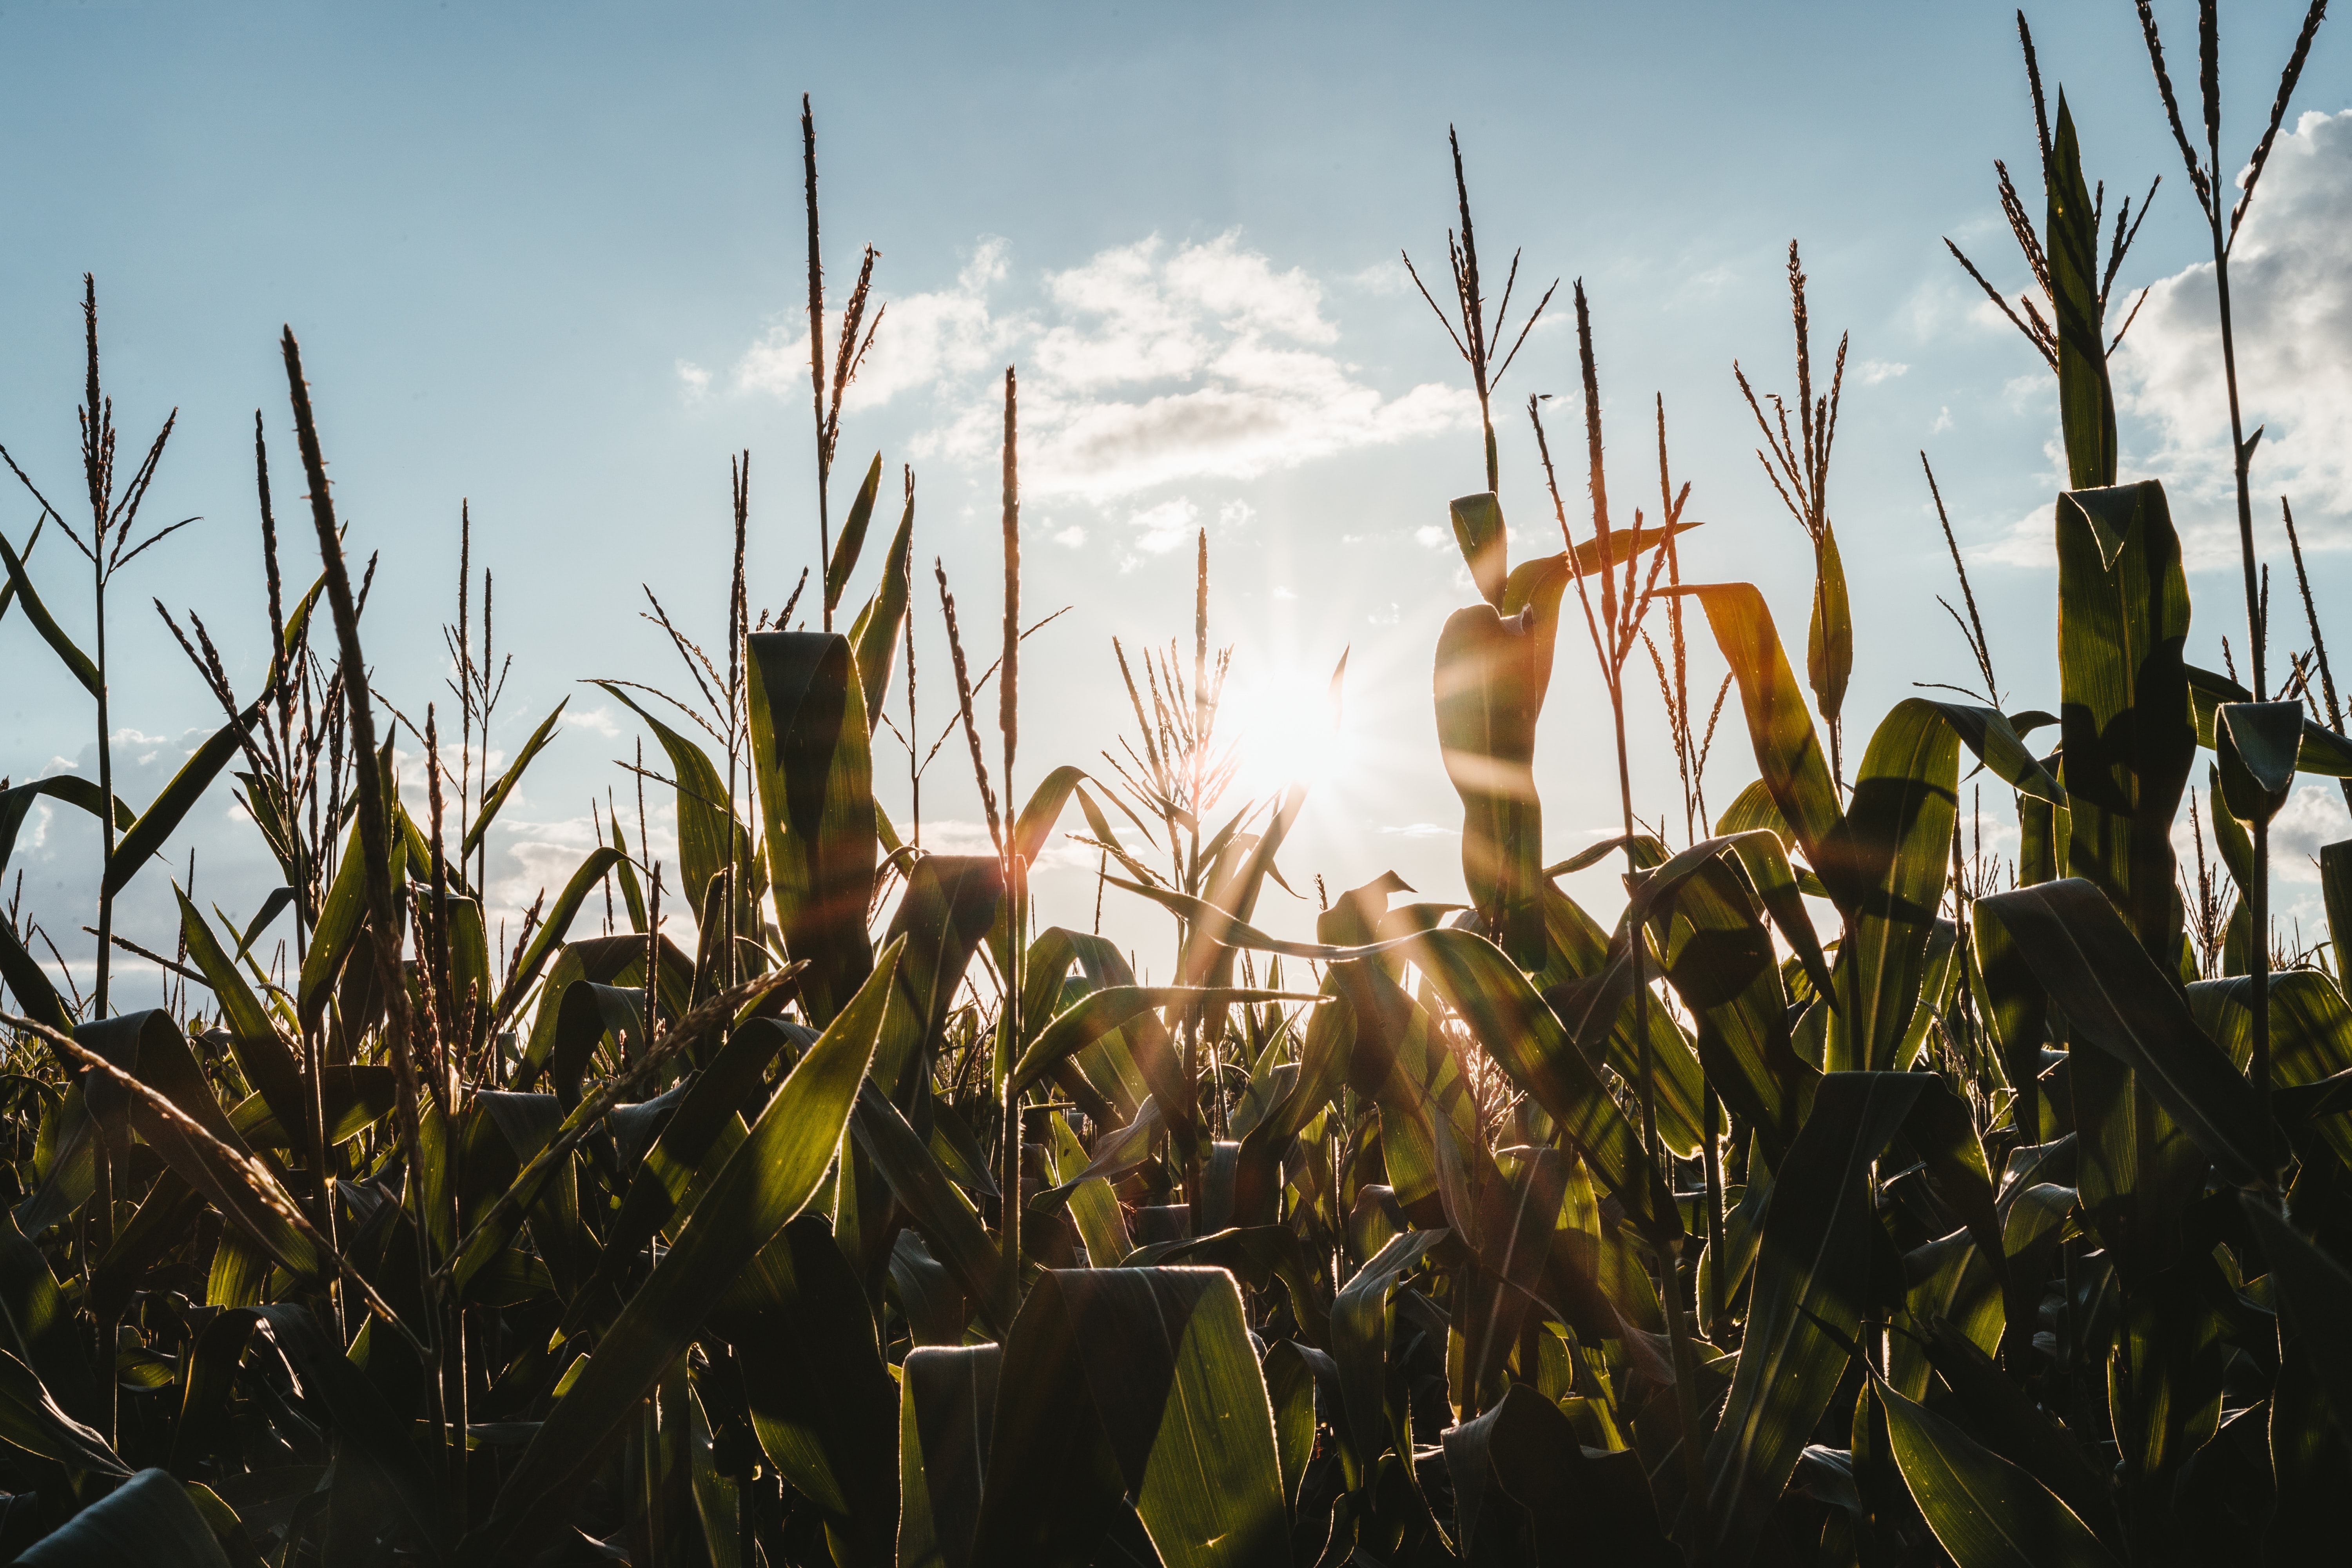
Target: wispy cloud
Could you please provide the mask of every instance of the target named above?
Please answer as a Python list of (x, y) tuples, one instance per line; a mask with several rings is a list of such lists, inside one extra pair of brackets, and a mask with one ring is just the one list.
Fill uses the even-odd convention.
[[(1231, 232), (1206, 242), (1171, 246), (1157, 236), (1101, 252), (1079, 266), (1037, 277), (1030, 308), (1002, 303), (1016, 288), (1006, 242), (983, 241), (950, 289), (891, 300), (872, 358), (849, 394), (853, 406), (874, 407), (902, 398), (925, 398), (935, 421), (912, 443), (913, 452), (978, 463), (993, 459), (999, 431), (994, 375), (1009, 359), (1021, 363), (1024, 489), (1039, 498), (1064, 495), (1101, 504), (1192, 479), (1245, 479), (1343, 452), (1464, 427), (1475, 420), (1468, 393), (1432, 382), (1390, 395), (1339, 354), (1339, 327), (1326, 312), (1324, 285), (1299, 268), (1281, 269)], [(737, 390), (798, 396), (806, 381), (806, 328), (782, 322), (745, 354), (733, 377)]]

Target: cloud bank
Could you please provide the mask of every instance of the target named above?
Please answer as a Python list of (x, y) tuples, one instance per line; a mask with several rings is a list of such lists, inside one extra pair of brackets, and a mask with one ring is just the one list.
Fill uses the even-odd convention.
[[(2310, 112), (2277, 141), (2230, 261), (2237, 371), (2247, 427), (2265, 427), (2254, 467), (2255, 506), (2275, 519), (2275, 496), (2285, 493), (2314, 536), (2352, 542), (2352, 110), (2333, 115)], [(2189, 497), (2211, 503), (2234, 497), (2213, 267), (2207, 261), (2157, 282), (2114, 361), (2122, 409), (2145, 420), (2157, 443), (2146, 464)], [(2224, 553), (2234, 556), (2234, 517), (2216, 517), (2198, 530), (2227, 533)]]

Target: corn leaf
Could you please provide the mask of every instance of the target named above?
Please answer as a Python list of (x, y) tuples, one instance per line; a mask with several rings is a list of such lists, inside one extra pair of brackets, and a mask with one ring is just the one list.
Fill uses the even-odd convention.
[(863, 986), (779, 1088), (644, 1286), (640, 1287), (509, 1471), (490, 1516), (461, 1542), (460, 1562), (488, 1564), (509, 1562), (559, 1528), (577, 1490), (587, 1483), (607, 1444), (678, 1356), (722, 1291), (808, 1202), (838, 1150), (844, 1127), (873, 1054), (900, 946), (894, 944)]

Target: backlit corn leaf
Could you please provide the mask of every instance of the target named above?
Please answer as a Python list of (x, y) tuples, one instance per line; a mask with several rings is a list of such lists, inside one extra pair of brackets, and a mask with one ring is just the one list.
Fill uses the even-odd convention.
[(1922, 1516), (1959, 1568), (2116, 1568), (2116, 1561), (2078, 1517), (2028, 1472), (1984, 1447), (1951, 1423), (1880, 1383), (1875, 1393), (1885, 1412), (1890, 1448)]
[(1544, 695), (1537, 667), (1537, 647), (1527, 616), (1507, 620), (1487, 605), (1454, 611), (1438, 639), (1434, 681), (1437, 727), (1447, 773), (1464, 804), (1463, 870), (1473, 905), (1515, 962), (1529, 969), (1542, 963), (1541, 811), (1531, 770), (1535, 731)]
[(752, 755), (778, 920), (788, 957), (811, 963), (801, 992), (815, 1021), (827, 1022), (863, 983), (873, 961), (864, 920), (876, 877), (877, 847), (867, 718), (850, 644), (838, 635), (777, 631), (752, 634), (749, 639)]
[(972, 1561), (982, 1564), (1019, 1562), (1080, 1568), (1092, 1562), (1127, 1496), (1168, 1568), (1288, 1563), (1287, 1523), (1270, 1405), (1233, 1277), (1220, 1269), (1122, 1268), (1049, 1271), (1032, 1288), (1005, 1348)]

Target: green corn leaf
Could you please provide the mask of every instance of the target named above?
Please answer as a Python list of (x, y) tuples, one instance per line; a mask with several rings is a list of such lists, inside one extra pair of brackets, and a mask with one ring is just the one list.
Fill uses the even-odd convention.
[(1945, 887), (1957, 805), (1957, 735), (1934, 703), (1912, 698), (1897, 704), (1874, 733), (1859, 767), (1847, 813), (1824, 843), (1813, 863), (1848, 916), (1848, 935), (1836, 969), (1838, 1008), (1829, 1026), (1829, 1070), (1890, 1070), (1925, 978), (1926, 950)]
[(901, 946), (894, 943), (858, 992), (784, 1080), (704, 1196), (678, 1238), (635, 1295), (509, 1471), (490, 1516), (461, 1542), (460, 1562), (485, 1565), (510, 1562), (561, 1525), (578, 1489), (586, 1485), (614, 1431), (633, 1414), (682, 1351), (713, 1302), (812, 1197), (840, 1145), (842, 1131), (872, 1056)]
[(231, 1568), (230, 1560), (189, 1491), (163, 1469), (145, 1469), (74, 1516), (64, 1526), (28, 1547), (15, 1562), (31, 1568), (116, 1568), (138, 1563), (146, 1568)]
[(899, 1436), (900, 1519), (898, 1560), (902, 1568), (970, 1568), (980, 1517), (1003, 1349), (999, 1343), (920, 1346), (909, 1351), (901, 1370)]
[(1630, 1218), (1653, 1238), (1680, 1234), (1680, 1219), (1638, 1136), (1557, 1016), (1515, 966), (1493, 944), (1467, 932), (1438, 929), (1419, 938), (1414, 956), (1439, 992), (1496, 1061), (1572, 1136), (1595, 1173), (1624, 1205)]
[(188, 954), (211, 985), (232, 1039), (232, 1047), (248, 1083), (261, 1095), (281, 1127), (296, 1133), (310, 1126), (309, 1097), (304, 1090), (301, 1068), (274, 1023), (220, 944), (208, 922), (175, 884), (174, 893), (180, 906), (182, 936)]
[(568, 704), (568, 696), (541, 721), (505, 772), (487, 789), (476, 816), (466, 833), (461, 847), (460, 856), (469, 855), (478, 847), (499, 810), (503, 807), (527, 769), (552, 738), (554, 727)]
[[(40, 797), (53, 798), (98, 816), (100, 810), (99, 790), (93, 782), (70, 773), (56, 774), (0, 792), (0, 869), (5, 869), (26, 816)], [(115, 803), (115, 820), (118, 830), (128, 830), (137, 818), (128, 805), (118, 797)]]
[(1991, 1451), (2046, 1486), (2109, 1547), (2116, 1547), (2122, 1539), (2109, 1480), (2074, 1438), (2038, 1408), (2023, 1390), (2000, 1373), (1985, 1352), (1947, 1320), (1937, 1319), (1927, 1325), (1926, 1353), (1964, 1411), (1977, 1437)]
[(2063, 786), (2027, 748), (2010, 718), (1990, 708), (1939, 701), (1933, 704), (1983, 765), (2021, 794), (2061, 807), (2067, 804)]
[[(366, 875), (358, 826), (354, 824), (347, 837), (343, 854), (311, 933), (296, 989), (300, 1017), (305, 1029), (314, 1026), (324, 1012), (333, 984), (360, 932), (366, 917)], [(400, 886), (408, 851), (404, 835), (389, 835), (388, 876), (394, 888)]]
[(1152, 1547), (1168, 1568), (1288, 1563), (1290, 1543), (1271, 1409), (1233, 1277), (1219, 1268), (1049, 1270), (1032, 1290), (1005, 1345), (972, 1563), (1088, 1563), (1129, 1496)]
[(803, 1215), (761, 1252), (714, 1313), (714, 1322), (736, 1347), (754, 1429), (763, 1452), (785, 1480), (825, 1514), (839, 1563), (887, 1568), (894, 1562), (900, 1504), (895, 1467), (898, 1394), (882, 1362), (863, 1287), (822, 1216)]
[(1343, 1393), (1345, 1423), (1339, 1434), (1354, 1449), (1359, 1464), (1368, 1470), (1388, 1445), (1391, 1427), (1386, 1392), (1388, 1352), (1393, 1331), (1391, 1300), (1402, 1282), (1450, 1233), (1442, 1229), (1409, 1231), (1393, 1237), (1336, 1294), (1331, 1313), (1331, 1353), (1339, 1367), (1339, 1381)]
[(551, 953), (561, 946), (582, 903), (620, 858), (620, 852), (608, 845), (590, 852), (548, 910), (545, 918), (490, 1010), (494, 1020), (502, 1022), (520, 1004)]
[(1937, 1540), (1959, 1568), (2117, 1568), (2116, 1562), (2079, 1517), (2030, 1473), (1983, 1447), (1953, 1424), (1880, 1383), (1874, 1392), (1885, 1412), (1890, 1448), (1913, 1499)]
[(123, 1118), (181, 1177), (262, 1246), (279, 1266), (302, 1279), (314, 1279), (331, 1265), (283, 1215), (292, 1201), (280, 1190), (265, 1197), (255, 1184), (264, 1181), (244, 1140), (221, 1108), (176, 1023), (160, 1009), (123, 1015), (78, 1026), (76, 1041), (140, 1081), (247, 1161), (234, 1165), (211, 1146), (166, 1119), (144, 1098), (106, 1078), (92, 1078), (89, 1086), (91, 1112), (105, 1123)]
[(184, 1355), (182, 1403), (173, 1426), (169, 1468), (173, 1475), (184, 1478), (213, 1454), (226, 1436), (222, 1428), (240, 1362), (259, 1317), (248, 1308), (226, 1308), (217, 1312), (195, 1335)]
[(1654, 1500), (1636, 1451), (1595, 1449), (1581, 1445), (1575, 1426), (1560, 1408), (1528, 1384), (1515, 1384), (1492, 1410), (1445, 1431), (1441, 1441), (1455, 1491), (1457, 1531), (1465, 1561), (1472, 1561), (1481, 1521), (1488, 1518), (1496, 1497), (1526, 1512), (1538, 1563), (1595, 1562), (1637, 1568), (1678, 1568), (1683, 1560), (1660, 1529)]
[(2182, 922), (2170, 833), (2196, 747), (2181, 649), (2189, 624), (2189, 605), (2179, 541), (2161, 485), (2150, 482), (2063, 493), (2055, 508), (2061, 599), (2060, 655), (2063, 770), (2070, 808), (2066, 874), (2088, 879), (2105, 891), (2148, 952), (2168, 963), (2178, 948)]
[(1496, 497), (1489, 491), (1454, 499), (1447, 507), (1454, 535), (1479, 592), (1490, 605), (1501, 608), (1509, 571), (1507, 531)]
[(1698, 597), (1725, 658), (1738, 681), (1747, 723), (1764, 784), (1808, 863), (1820, 869), (1826, 843), (1841, 816), (1836, 792), (1812, 723), (1760, 593), (1750, 584), (1726, 584), (1667, 590)]
[(254, 1309), (291, 1367), (325, 1406), (339, 1436), (338, 1456), (352, 1470), (389, 1494), (411, 1530), (435, 1551), (445, 1544), (448, 1525), (444, 1489), (417, 1450), (404, 1420), (305, 1306), (275, 1302)]
[(1979, 918), (2000, 921), (2042, 987), (2063, 1009), (2077, 1037), (2122, 1063), (2196, 1143), (2222, 1180), (2243, 1185), (2264, 1185), (2275, 1161), (2253, 1091), (2195, 1021), (2186, 1002), (2134, 940), (2115, 908), (2096, 887), (2080, 879), (2067, 879), (1978, 900)]
[(1002, 1253), (971, 1204), (894, 1106), (871, 1085), (861, 1090), (851, 1125), (853, 1135), (915, 1227), (929, 1240), (931, 1251), (992, 1329), (1002, 1329), (993, 1309), (994, 1291), (1002, 1268)]
[(1312, 994), (1223, 987), (1166, 987), (1115, 986), (1092, 993), (1054, 1018), (1032, 1038), (1014, 1065), (1012, 1077), (1015, 1092), (1022, 1090), (1051, 1068), (1111, 1032), (1121, 1029), (1146, 1012), (1172, 1007), (1198, 1007), (1275, 1002), (1317, 1003), (1322, 998)]
[(130, 1471), (100, 1434), (71, 1417), (58, 1405), (36, 1373), (15, 1355), (0, 1350), (0, 1438), (22, 1450), (61, 1463), (71, 1469), (114, 1477), (126, 1476)]
[[(1703, 867), (1674, 893), (1667, 918), (1654, 922), (1664, 976), (1696, 1020), (1696, 1054), (1723, 1101), (1755, 1129), (1776, 1158), (1785, 1152), (1804, 1121), (1821, 1071), (1796, 1053), (1790, 1034), (1788, 1000), (1770, 934), (1730, 867), (1719, 860)], [(1778, 846), (1771, 835), (1762, 834), (1763, 843)]]
[(1434, 680), (1437, 731), (1448, 775), (1464, 804), (1462, 868), (1474, 906), (1507, 952), (1525, 968), (1542, 963), (1541, 810), (1531, 770), (1535, 731), (1545, 692), (1536, 666), (1537, 644), (1524, 620), (1506, 620), (1489, 605), (1454, 611), (1438, 638)]
[(23, 946), (11, 921), (0, 918), (0, 975), (18, 1007), (28, 1016), (63, 1033), (74, 1028), (73, 1018), (40, 965)]
[(887, 1094), (903, 1103), (913, 1089), (911, 1076), (936, 1059), (946, 1017), (973, 955), (997, 917), (1003, 892), (1003, 863), (995, 856), (923, 856), (908, 869), (906, 889), (887, 930), (886, 939), (908, 938), (875, 1067), (875, 1079)]
[(757, 782), (778, 919), (788, 956), (812, 964), (800, 993), (814, 1021), (825, 1022), (862, 984), (873, 960), (864, 920), (877, 873), (877, 839), (868, 726), (851, 645), (839, 635), (780, 632), (754, 633), (748, 638), (753, 774)]
[(187, 761), (149, 807), (120, 839), (103, 874), (102, 890), (110, 895), (119, 892), (161, 847), (228, 761), (241, 751), (246, 730), (260, 716), (258, 702), (215, 731)]
[(1815, 694), (1818, 709), (1824, 720), (1834, 722), (1839, 716), (1853, 665), (1853, 626), (1846, 581), (1833, 531), (1825, 521), (1816, 554), (1816, 576), (1808, 633), (1808, 682)]
[[(0, 1307), (5, 1310), (9, 1348), (28, 1363), (59, 1407), (79, 1418), (99, 1418), (98, 1388), (72, 1303), (62, 1295), (47, 1261), (12, 1221), (0, 1220)], [(142, 1250), (140, 1221), (136, 1217), (93, 1272), (90, 1296), (129, 1301), (130, 1289), (115, 1282), (123, 1273), (118, 1253)], [(184, 1213), (186, 1186), (167, 1173), (151, 1190), (150, 1203), (160, 1194), (164, 1205)], [(150, 1218), (148, 1203), (142, 1203), (140, 1215)]]
[(104, 683), (95, 664), (58, 624), (33, 586), (24, 563), (4, 536), (0, 536), (0, 564), (5, 564), (8, 579), (29, 621), (89, 694), (95, 698), (104, 695)]
[(2347, 1344), (2341, 1329), (2352, 1309), (2352, 1270), (2311, 1241), (2260, 1196), (2242, 1194), (2240, 1201), (2270, 1264), (2281, 1306), (2295, 1336), (2303, 1342), (2336, 1410), (2352, 1409), (2352, 1344)]
[(736, 1108), (749, 1102), (769, 1065), (792, 1039), (784, 1025), (772, 1019), (758, 1019), (736, 1027), (695, 1079), (686, 1097), (670, 1114), (653, 1149), (646, 1154), (604, 1237), (599, 1280), (617, 1285), (625, 1269), (646, 1244), (683, 1211), (698, 1169), (722, 1136), (738, 1141), (745, 1134)]
[[(597, 682), (604, 690), (630, 708), (655, 733), (669, 761), (674, 779), (678, 839), (678, 864), (672, 868), (698, 910), (712, 879), (730, 863), (730, 822), (735, 862), (742, 865), (747, 881), (756, 882), (758, 873), (748, 828), (732, 816), (728, 786), (711, 759), (699, 744), (657, 719), (616, 682)], [(754, 909), (757, 899), (747, 896), (738, 900), (740, 911)], [(756, 921), (744, 920), (739, 911), (739, 927), (756, 929)], [(634, 872), (624, 868), (625, 880), (634, 880)], [(616, 847), (621, 843), (617, 824), (613, 837)]]
[(2246, 823), (2269, 823), (2284, 805), (2293, 789), (2305, 721), (2302, 702), (2224, 703), (2217, 710), (2217, 751), (2223, 797), (2232, 816)]
[(2063, 89), (2050, 149), (2047, 216), (2043, 239), (2058, 343), (2061, 421), (2073, 489), (2116, 483), (2117, 444), (2115, 402), (2107, 370), (2098, 263), (2099, 214), (2083, 173), (2076, 132)]
[(1873, 1217), (1868, 1195), (1870, 1165), (1909, 1114), (1922, 1089), (1924, 1074), (1834, 1073), (1823, 1077), (1803, 1127), (1774, 1175), (1740, 1357), (1733, 1384), (1704, 1459), (1705, 1494), (1678, 1533), (1706, 1560), (1739, 1560), (1748, 1556), (1796, 1465), (1800, 1452), (1843, 1377), (1857, 1334), (1867, 1289)]
[[(0, 621), (4, 621), (8, 610), (13, 607), (16, 593), (16, 585), (14, 574), (0, 572), (7, 579), (0, 584)], [(37, 547), (38, 540), (48, 519), (46, 512), (37, 521), (28, 538), (22, 560), (27, 561)]]
[(883, 460), (878, 451), (874, 457), (835, 537), (833, 554), (824, 573), (824, 605), (828, 614), (838, 606), (862, 549), (877, 500)]
[(869, 730), (879, 724), (908, 611), (911, 580), (911, 533), (914, 517), (914, 500), (910, 491), (890, 544), (881, 583), (851, 632), (866, 702)]

